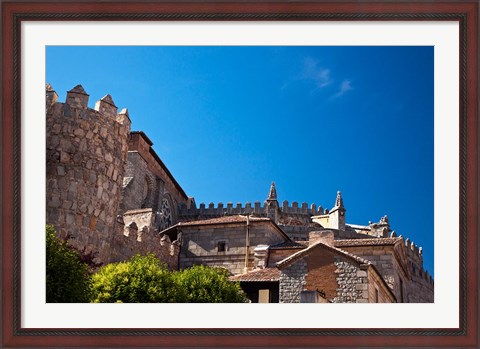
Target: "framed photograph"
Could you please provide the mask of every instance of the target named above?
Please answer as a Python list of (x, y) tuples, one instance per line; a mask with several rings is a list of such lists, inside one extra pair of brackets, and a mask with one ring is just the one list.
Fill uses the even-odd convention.
[[(399, 347), (478, 347), (478, 146), (478, 1), (358, 1), (352, 2), (290, 1), (162, 1), (50, 2), (2, 1), (2, 104), (1, 122), (2, 341), (2, 347)], [(135, 239), (134, 244), (149, 239), (139, 222), (150, 214), (158, 216), (156, 228), (171, 253), (174, 270), (181, 263), (175, 242), (187, 238), (190, 226), (177, 218), (195, 214), (198, 222), (213, 211), (221, 224), (233, 222), (223, 212), (246, 213), (247, 230), (264, 219), (248, 215), (264, 209), (271, 228), (288, 244), (302, 246), (303, 235), (294, 241), (277, 227), (285, 223), (276, 215), (290, 211), (297, 220), (305, 210), (319, 226), (345, 232), (370, 234), (403, 244), (435, 273), (435, 278), (409, 263), (426, 288), (405, 295), (403, 285), (392, 287), (371, 264), (349, 252), (362, 250), (341, 239), (334, 248), (323, 244), (323, 253), (354, 261), (377, 286), (375, 293), (363, 292), (365, 303), (384, 301), (389, 304), (316, 304), (289, 303), (271, 289), (256, 289), (256, 302), (285, 300), (279, 304), (126, 303), (122, 304), (71, 303), (48, 303), (45, 296), (45, 225), (57, 214), (50, 207), (71, 209), (76, 194), (62, 195), (62, 186), (55, 181), (53, 196), (49, 174), (65, 175), (64, 166), (49, 167), (49, 146), (54, 141), (48, 119), (58, 113), (68, 117), (80, 110), (76, 116), (87, 121), (92, 115), (100, 119), (96, 132), (106, 143), (89, 150), (93, 157), (100, 154), (111, 166), (104, 169), (105, 184), (90, 172), (72, 172), (72, 178), (96, 182), (94, 196), (103, 201), (116, 201), (118, 189), (138, 205), (123, 209), (123, 216), (84, 204), (82, 214), (61, 217), (67, 226), (70, 221), (105, 232), (114, 218), (124, 227), (119, 239)], [(345, 208), (339, 191), (332, 210), (295, 203), (278, 203), (275, 184), (271, 185), (265, 204), (201, 204), (188, 197), (153, 150), (151, 139), (142, 130), (129, 129), (136, 116), (116, 106), (108, 86), (155, 114), (161, 109), (156, 98), (141, 99), (158, 83), (181, 80), (181, 84), (169, 84), (164, 100), (189, 105), (188, 113), (198, 116), (185, 120), (197, 126), (199, 136), (235, 144), (228, 156), (244, 145), (232, 126), (207, 135), (205, 124), (214, 125), (221, 119), (203, 120), (220, 107), (203, 93), (198, 100), (206, 106), (195, 105), (187, 90), (206, 75), (187, 75), (196, 63), (213, 75), (235, 80), (234, 72), (247, 73), (256, 86), (237, 81), (238, 96), (223, 94), (222, 105), (251, 105), (252, 117), (231, 113), (236, 126), (246, 122), (264, 133), (262, 147), (249, 149), (250, 158), (239, 161), (254, 175), (261, 176), (250, 159), (264, 163), (261, 153), (267, 143), (286, 154), (292, 129), (300, 135), (293, 140), (324, 138), (334, 143), (327, 149), (298, 150), (296, 161), (317, 161), (332, 178), (344, 178), (333, 154), (337, 150), (362, 152), (361, 140), (366, 138), (379, 149), (393, 143), (397, 153), (369, 153), (369, 163), (350, 163), (358, 177), (351, 185), (366, 185), (360, 176), (363, 166), (378, 168), (378, 183), (398, 183), (396, 190), (416, 194), (403, 210), (413, 220), (424, 217), (421, 227), (432, 232), (427, 252), (390, 229), (387, 215), (377, 223), (345, 226)], [(134, 175), (116, 175), (115, 150), (132, 146), (148, 153), (171, 181), (158, 181), (142, 174), (142, 182), (127, 194), (126, 190)], [(296, 113), (306, 113), (320, 98), (330, 105), (317, 110), (339, 115), (353, 111), (361, 104), (366, 118), (371, 109), (372, 119), (324, 118), (330, 125), (313, 118), (300, 129), (289, 119)], [(168, 132), (173, 147), (193, 147), (177, 118), (172, 118), (169, 125), (158, 126), (154, 117), (144, 116), (144, 123), (156, 128), (178, 126)], [(244, 275), (241, 271), (231, 273), (243, 283), (250, 263), (264, 267), (262, 244), (258, 245), (249, 263), (247, 239)], [(93, 80), (60, 87), (67, 95), (55, 92), (55, 81), (84, 78), (80, 72), (86, 69), (95, 71)], [(112, 139), (99, 117), (115, 113), (118, 139)], [(278, 273), (310, 252), (303, 250), (276, 263)], [(230, 241), (218, 238), (212, 246), (219, 256), (229, 255)], [(381, 116), (385, 109), (409, 119), (408, 123), (393, 124)], [(95, 110), (87, 108), (88, 93), (97, 93), (97, 87), (107, 94), (98, 101)], [(122, 261), (127, 253), (111, 239), (108, 254)], [(157, 198), (150, 189), (170, 186), (173, 195)], [(190, 161), (190, 168), (220, 154), (213, 151)], [(80, 139), (91, 139), (86, 131), (57, 127)], [(402, 169), (389, 166), (388, 156), (409, 160)], [(146, 63), (149, 59), (165, 66), (163, 73), (157, 76)], [(394, 98), (394, 91), (409, 90), (412, 102)], [(304, 300), (313, 295), (317, 302), (330, 290), (318, 290), (301, 296)], [(383, 76), (383, 84), (365, 82), (372, 72)], [(73, 155), (59, 153), (59, 163), (74, 163)], [(285, 96), (299, 98), (282, 114)], [(254, 111), (279, 115), (264, 122)], [(249, 101), (241, 92), (245, 90), (264, 97)], [(420, 177), (423, 170), (433, 178), (426, 187)], [(337, 72), (361, 71), (364, 84), (359, 78)], [(103, 246), (105, 241), (86, 236), (86, 242)], [(110, 69), (126, 56), (122, 70)], [(414, 201), (423, 194), (432, 198), (420, 204)], [(362, 203), (370, 207), (377, 198), (373, 196)], [(420, 88), (416, 76), (430, 81)], [(130, 159), (132, 174), (139, 165)], [(361, 133), (372, 123), (371, 134)], [(63, 105), (55, 110), (56, 98)], [(355, 92), (356, 99), (345, 99)], [(430, 152), (422, 153), (425, 144)], [(391, 97), (384, 98), (387, 88)]]

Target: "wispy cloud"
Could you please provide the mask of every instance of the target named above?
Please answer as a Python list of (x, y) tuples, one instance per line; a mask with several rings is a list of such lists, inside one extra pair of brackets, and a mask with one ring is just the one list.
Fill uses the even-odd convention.
[(304, 61), (303, 70), (301, 77), (304, 80), (309, 80), (314, 82), (317, 88), (323, 88), (331, 84), (332, 82), (330, 71), (329, 69), (320, 66), (318, 61), (310, 57), (306, 57)]
[(341, 84), (339, 89), (337, 93), (332, 96), (332, 98), (337, 98), (342, 96), (348, 92), (354, 89), (350, 80), (346, 79), (341, 83)]
[[(324, 90), (330, 95), (330, 99), (335, 99), (344, 95), (349, 91), (353, 90), (352, 81), (349, 79), (344, 79), (339, 86), (330, 69), (324, 66), (322, 66), (318, 60), (312, 57), (304, 57), (300, 65), (300, 70), (297, 76), (286, 81), (279, 89), (283, 91), (289, 89), (292, 84), (296, 82), (302, 82), (306, 85), (310, 85), (310, 95), (312, 96), (320, 90)], [(332, 94), (334, 90), (336, 93)]]

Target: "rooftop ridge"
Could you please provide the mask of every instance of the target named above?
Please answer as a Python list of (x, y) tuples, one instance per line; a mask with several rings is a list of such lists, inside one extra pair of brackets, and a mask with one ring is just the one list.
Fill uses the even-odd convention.
[(320, 246), (324, 248), (329, 249), (338, 253), (340, 253), (351, 259), (356, 261), (356, 262), (361, 264), (372, 265), (372, 263), (367, 260), (347, 252), (334, 246), (331, 246), (321, 241), (319, 241), (304, 249), (295, 253), (284, 259), (276, 263), (276, 266), (281, 269), (285, 267), (310, 254), (312, 250)]

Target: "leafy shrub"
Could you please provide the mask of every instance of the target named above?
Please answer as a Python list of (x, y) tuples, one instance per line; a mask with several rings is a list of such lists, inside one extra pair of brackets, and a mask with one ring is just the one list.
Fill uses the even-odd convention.
[(109, 264), (99, 269), (97, 273), (93, 275), (93, 301), (104, 303), (180, 303), (192, 302), (203, 303), (223, 303), (246, 302), (247, 298), (238, 283), (229, 282), (227, 270), (222, 269), (197, 266), (179, 272), (171, 272), (152, 254), (145, 256), (137, 255), (132, 257), (129, 261)]
[(93, 281), (94, 302), (111, 303), (117, 302), (130, 303), (146, 303), (169, 302), (176, 302), (184, 298), (182, 290), (177, 289), (172, 273), (163, 265), (159, 261), (152, 253), (146, 256), (136, 255), (128, 261), (124, 262), (109, 264), (103, 267), (92, 277)]
[(47, 224), (46, 229), (46, 301), (49, 303), (81, 303), (90, 301), (91, 293), (91, 279), (86, 265), (81, 262), (79, 254), (67, 246), (66, 242), (61, 240), (57, 237), (53, 226)]
[(229, 275), (227, 270), (220, 268), (215, 268), (199, 265), (176, 273), (176, 277), (179, 287), (185, 290), (187, 295), (185, 302), (200, 303), (243, 303), (247, 301), (247, 297), (239, 285), (240, 284), (229, 281)]

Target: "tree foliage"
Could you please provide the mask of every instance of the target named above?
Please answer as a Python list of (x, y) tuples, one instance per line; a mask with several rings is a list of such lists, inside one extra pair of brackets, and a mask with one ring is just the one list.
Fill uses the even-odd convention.
[(164, 265), (160, 264), (159, 260), (154, 255), (150, 254), (146, 256), (138, 255), (133, 257), (129, 261), (109, 264), (101, 268), (93, 277), (94, 302), (110, 303), (115, 302), (138, 303), (176, 302), (178, 297), (182, 298), (182, 290), (177, 290), (173, 275)]
[(212, 303), (219, 302), (226, 303), (245, 302), (247, 298), (237, 283), (233, 283), (228, 280), (228, 272), (223, 269), (211, 268), (203, 266), (197, 266), (178, 272), (170, 272), (154, 255), (150, 254), (146, 256), (137, 255), (128, 261), (106, 265), (93, 275), (93, 282), (94, 302), (111, 303), (117, 302), (132, 303), (165, 303), (208, 302)]
[(65, 241), (60, 240), (57, 236), (53, 226), (47, 224), (46, 229), (46, 301), (49, 303), (76, 303), (89, 302), (91, 295), (91, 279), (88, 270), (87, 265), (81, 262), (79, 254), (68, 246)]
[(206, 303), (243, 303), (247, 301), (247, 297), (239, 285), (240, 284), (229, 281), (229, 275), (227, 270), (220, 268), (213, 268), (201, 265), (198, 265), (176, 273), (177, 281), (180, 287), (186, 291), (186, 297), (185, 302)]

